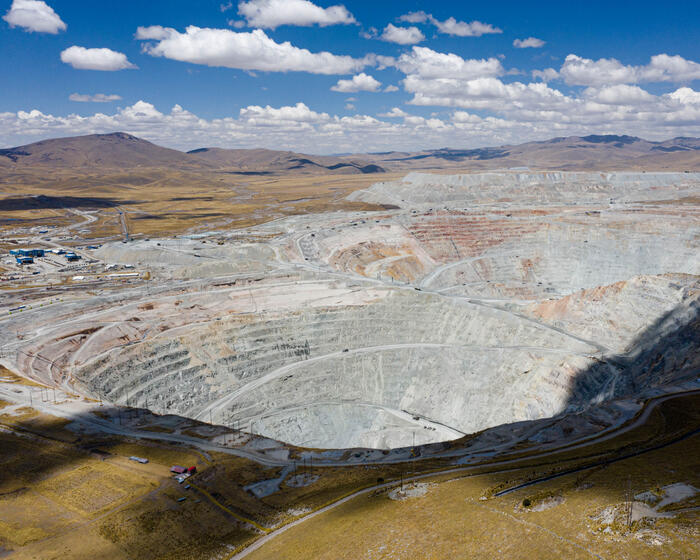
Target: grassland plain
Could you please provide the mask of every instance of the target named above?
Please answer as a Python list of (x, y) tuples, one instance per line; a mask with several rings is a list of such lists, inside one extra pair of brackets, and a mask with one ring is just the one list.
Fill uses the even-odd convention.
[[(268, 467), (221, 452), (206, 453), (155, 439), (135, 441), (115, 436), (78, 435), (61, 419), (3, 402), (0, 442), (3, 450), (0, 484), (0, 547), (17, 558), (157, 558), (170, 559), (229, 558), (266, 533), (380, 481), (391, 481), (453, 466), (441, 459), (389, 465), (296, 469), (314, 482), (305, 486), (290, 485), (291, 472), (277, 493), (258, 499), (244, 489), (247, 484), (280, 476), (280, 467)], [(628, 453), (660, 444), (700, 426), (698, 395), (692, 394), (661, 403), (642, 426), (586, 448), (562, 450), (547, 457), (532, 458), (527, 451), (518, 452), (522, 459), (506, 468), (485, 464), (461, 473), (430, 475), (425, 496), (398, 501), (390, 499), (388, 489), (372, 491), (290, 529), (252, 553), (249, 558), (590, 558), (692, 558), (697, 556), (697, 498), (670, 505), (674, 517), (638, 521), (629, 529), (617, 522), (606, 525), (598, 520), (606, 508), (621, 509), (628, 479), (634, 494), (680, 482), (699, 487), (700, 464), (686, 459), (700, 456), (700, 439), (697, 435), (656, 451), (601, 466), (599, 462), (619, 458), (621, 449)], [(188, 492), (169, 477), (168, 466), (174, 463), (197, 464), (199, 471)], [(492, 497), (497, 490), (593, 463), (599, 466), (560, 477), (499, 497)], [(148, 466), (131, 462), (126, 458), (133, 454), (150, 458)], [(521, 505), (527, 497), (531, 507)]]
[[(671, 518), (636, 522), (630, 529), (621, 524), (604, 526), (598, 519), (606, 508), (622, 508), (626, 498), (625, 489), (628, 480), (635, 493), (681, 481), (697, 486), (700, 482), (698, 462), (688, 462), (688, 456), (700, 457), (700, 436), (664, 449), (580, 474), (573, 474), (501, 497), (484, 500), (485, 489), (509, 480), (513, 475), (478, 475), (431, 483), (425, 496), (396, 501), (385, 491), (359, 497), (335, 509), (290, 529), (248, 556), (252, 560), (279, 558), (358, 559), (400, 558), (404, 559), (487, 558), (529, 559), (534, 558), (600, 558), (617, 559), (696, 558), (699, 552), (697, 503), (682, 504), (683, 509)], [(522, 507), (526, 498), (531, 506)]]
[[(351, 192), (368, 187), (379, 179), (377, 175), (304, 175), (300, 176), (252, 175), (207, 171), (193, 172), (162, 169), (146, 169), (132, 172), (96, 172), (59, 170), (49, 176), (28, 170), (15, 175), (5, 175), (0, 183), (2, 187), (0, 232), (20, 227), (47, 226), (63, 227), (76, 221), (75, 212), (90, 210), (98, 219), (83, 226), (82, 238), (99, 238), (119, 236), (122, 230), (118, 209), (126, 213), (131, 235), (157, 236), (170, 235), (191, 231), (246, 227), (288, 215), (346, 210), (382, 209), (375, 205), (344, 200)], [(381, 180), (398, 179), (403, 173), (381, 173)]]

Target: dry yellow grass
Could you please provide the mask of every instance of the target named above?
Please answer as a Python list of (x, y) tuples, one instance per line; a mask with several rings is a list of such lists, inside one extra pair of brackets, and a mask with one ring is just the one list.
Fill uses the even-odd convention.
[(3, 378), (6, 382), (17, 383), (33, 387), (46, 387), (46, 386), (35, 382), (29, 379), (20, 376), (12, 372), (12, 371), (1, 365), (0, 366), (0, 378)]
[(85, 460), (80, 466), (73, 465), (70, 471), (61, 474), (42, 481), (33, 488), (36, 492), (71, 511), (85, 517), (93, 516), (105, 512), (158, 486), (156, 480), (145, 477), (141, 474), (137, 475), (115, 465), (104, 462)]
[(63, 226), (82, 221), (82, 217), (72, 212), (71, 207), (80, 210), (98, 210), (98, 221), (83, 227), (90, 231), (81, 237), (120, 237), (122, 229), (117, 208), (126, 213), (129, 230), (132, 235), (163, 236), (181, 233), (186, 231), (228, 229), (249, 226), (287, 215), (342, 210), (380, 209), (373, 205), (346, 201), (345, 197), (355, 190), (369, 187), (376, 182), (398, 178), (405, 173), (389, 173), (354, 175), (311, 175), (289, 176), (263, 175), (240, 175), (221, 172), (202, 171), (197, 173), (162, 169), (148, 169), (130, 173), (106, 172), (99, 174), (58, 170), (50, 176), (29, 170), (2, 187), (4, 194), (0, 201), (19, 198), (27, 200), (27, 206), (40, 204), (26, 197), (41, 195), (56, 197), (61, 192), (60, 201), (47, 203), (60, 206), (65, 199), (65, 208), (22, 208), (3, 211), (10, 220), (0, 221), (0, 232), (20, 226), (49, 225)]
[[(696, 437), (663, 450), (618, 463), (592, 473), (580, 485), (580, 475), (573, 474), (530, 489), (486, 501), (480, 500), (486, 488), (501, 481), (506, 475), (484, 475), (431, 484), (425, 497), (396, 501), (389, 499), (386, 492), (362, 496), (285, 532), (249, 556), (250, 560), (311, 558), (318, 559), (378, 559), (382, 558), (421, 559), (468, 558), (472, 559), (593, 558), (596, 554), (604, 558), (696, 558), (699, 552), (697, 529), (687, 515), (657, 523), (651, 530), (661, 534), (662, 545), (650, 545), (644, 540), (645, 528), (637, 525), (630, 534), (605, 534), (592, 518), (605, 508), (622, 503), (628, 477), (635, 492), (678, 481), (700, 485), (698, 464), (687, 460), (689, 456), (700, 457), (700, 438)], [(560, 496), (564, 502), (543, 511), (524, 510), (520, 505), (525, 497), (531, 497), (534, 506), (550, 496)]]
[[(22, 436), (0, 431), (0, 546), (14, 551), (15, 558), (225, 558), (260, 536), (240, 519), (250, 519), (270, 528), (288, 522), (304, 511), (312, 511), (381, 479), (392, 480), (414, 469), (423, 472), (448, 465), (438, 460), (407, 465), (316, 468), (310, 473), (320, 477), (307, 487), (293, 487), (283, 482), (281, 491), (259, 500), (243, 489), (246, 484), (279, 476), (279, 467), (268, 468), (241, 457), (212, 452), (210, 460), (195, 450), (162, 442), (130, 441), (114, 436), (92, 440), (84, 436), (78, 445), (68, 438), (65, 422), (39, 413), (7, 419), (19, 429), (32, 428)], [(652, 490), (677, 481), (699, 486), (700, 437), (695, 437), (640, 457), (568, 475), (499, 498), (481, 499), (495, 490), (605, 456), (615, 456), (616, 449), (660, 442), (700, 424), (697, 395), (690, 395), (659, 405), (646, 425), (586, 449), (568, 449), (545, 459), (522, 459), (519, 470), (498, 474), (490, 466), (471, 476), (451, 474), (434, 476), (426, 497), (397, 502), (388, 499), (386, 491), (363, 496), (291, 529), (253, 553), (250, 558), (406, 558), (589, 558), (593, 552), (604, 558), (657, 558), (696, 557), (698, 537), (692, 512), (683, 512), (673, 519), (659, 520), (653, 527), (638, 523), (630, 537), (614, 525), (610, 534), (593, 518), (605, 508), (620, 506), (629, 476), (634, 492)], [(196, 486), (187, 491), (168, 476), (170, 464), (197, 464), (200, 472), (191, 480)], [(531, 511), (554, 496), (564, 501), (544, 511)], [(104, 462), (86, 451), (96, 447), (112, 454)], [(142, 466), (127, 460), (130, 455), (149, 457), (151, 463)], [(663, 544), (651, 546), (645, 536), (651, 530)], [(534, 506), (526, 510), (520, 505), (526, 497)], [(697, 507), (696, 499), (677, 507)]]
[(127, 457), (132, 456), (146, 457), (152, 462), (169, 467), (173, 465), (183, 465), (187, 466), (203, 464), (202, 457), (195, 451), (184, 448), (159, 444), (139, 443), (120, 440), (114, 440), (113, 442), (107, 443), (100, 446), (100, 448), (113, 454)]

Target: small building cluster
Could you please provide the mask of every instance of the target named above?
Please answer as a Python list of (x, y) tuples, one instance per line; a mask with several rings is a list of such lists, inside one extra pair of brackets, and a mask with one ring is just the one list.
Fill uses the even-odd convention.
[(41, 258), (45, 257), (46, 253), (50, 253), (58, 255), (63, 255), (68, 262), (72, 262), (80, 260), (82, 257), (73, 251), (62, 249), (52, 249), (48, 250), (42, 249), (14, 249), (10, 251), (10, 255), (15, 257), (17, 264), (21, 265), (28, 264), (33, 264), (35, 258)]
[(16, 249), (14, 250), (10, 250), (10, 255), (14, 256), (16, 260), (17, 264), (23, 265), (24, 264), (32, 264), (35, 257), (44, 257), (45, 253), (44, 249)]
[(188, 478), (193, 475), (197, 472), (196, 466), (191, 466), (187, 468), (179, 465), (175, 465), (171, 467), (170, 471), (175, 475), (174, 478), (181, 484)]

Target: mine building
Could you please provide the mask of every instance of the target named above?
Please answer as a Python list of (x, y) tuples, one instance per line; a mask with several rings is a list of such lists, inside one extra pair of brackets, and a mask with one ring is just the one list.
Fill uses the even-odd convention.
[(38, 257), (44, 257), (45, 253), (44, 249), (17, 249), (15, 250), (11, 250), (10, 253), (12, 256), (19, 257), (29, 257), (33, 258)]

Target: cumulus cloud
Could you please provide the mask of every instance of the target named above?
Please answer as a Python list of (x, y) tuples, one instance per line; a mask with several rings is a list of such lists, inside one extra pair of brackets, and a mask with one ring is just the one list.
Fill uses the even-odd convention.
[(118, 95), (114, 94), (108, 94), (98, 93), (93, 95), (87, 94), (71, 93), (68, 99), (75, 102), (96, 102), (101, 103), (117, 101), (122, 99), (122, 97)]
[(362, 38), (369, 39), (373, 39), (377, 37), (378, 32), (377, 28), (373, 27), (371, 27), (366, 30), (364, 30), (359, 33)]
[(113, 71), (136, 68), (136, 66), (129, 62), (125, 54), (106, 48), (87, 48), (79, 46), (71, 46), (61, 52), (60, 57), (63, 62), (77, 69), (107, 71)]
[(67, 26), (50, 6), (43, 1), (39, 0), (13, 0), (10, 9), (2, 18), (12, 27), (22, 27), (28, 31), (33, 32), (56, 34), (60, 31), (66, 30)]
[(388, 93), (393, 92), (399, 91), (399, 89), (397, 86), (393, 85), (388, 85), (383, 91)]
[(559, 78), (559, 72), (552, 68), (547, 68), (542, 70), (533, 70), (532, 75), (533, 79), (538, 79), (544, 82), (548, 82), (553, 80)]
[[(320, 153), (357, 152), (360, 145), (363, 151), (410, 150), (447, 145), (469, 147), (515, 143), (558, 136), (608, 133), (637, 135), (652, 139), (663, 139), (680, 135), (700, 135), (700, 93), (688, 87), (648, 98), (632, 91), (619, 89), (616, 93), (590, 90), (583, 96), (565, 95), (542, 84), (503, 84), (504, 90), (494, 83), (479, 90), (472, 86), (472, 93), (501, 95), (490, 99), (495, 115), (481, 116), (458, 104), (464, 101), (469, 105), (469, 97), (454, 98), (451, 105), (456, 109), (449, 118), (424, 117), (410, 114), (397, 108), (376, 117), (358, 114), (342, 116), (316, 111), (301, 102), (289, 106), (277, 107), (252, 105), (241, 109), (237, 115), (205, 120), (176, 104), (168, 113), (143, 100), (109, 114), (55, 116), (36, 110), (0, 113), (0, 142), (9, 147), (48, 137), (124, 131), (170, 147), (188, 149), (214, 144), (225, 147), (263, 147)], [(601, 103), (616, 101), (622, 105)]]
[(398, 20), (403, 22), (418, 23), (429, 23), (435, 26), (440, 33), (462, 37), (478, 37), (487, 34), (501, 34), (502, 30), (490, 24), (483, 23), (476, 20), (469, 23), (457, 20), (452, 16), (443, 21), (439, 20), (432, 15), (422, 11), (417, 11), (408, 13), (399, 17)]
[(386, 113), (380, 114), (377, 116), (384, 118), (403, 118), (409, 116), (409, 114), (397, 107), (393, 107), (390, 111)]
[(415, 44), (422, 41), (426, 38), (421, 31), (415, 26), (405, 27), (397, 27), (390, 23), (385, 28), (380, 38), (385, 41), (404, 45)]
[(274, 108), (268, 105), (264, 107), (258, 106), (250, 106), (240, 109), (240, 119), (250, 125), (259, 126), (277, 126), (299, 128), (307, 128), (312, 124), (330, 121), (330, 116), (326, 113), (319, 113), (312, 110), (304, 103), (300, 102), (293, 106), (285, 106), (278, 108)]
[(534, 110), (556, 110), (565, 111), (572, 102), (571, 98), (543, 83), (526, 83), (519, 82), (505, 83), (496, 77), (480, 77), (469, 79), (444, 78), (440, 79), (425, 79), (419, 76), (409, 75), (404, 81), (404, 88), (415, 95), (410, 103), (416, 105), (458, 107), (476, 109), (485, 109), (502, 112), (521, 109)]
[(513, 42), (513, 46), (517, 48), (540, 48), (545, 45), (545, 41), (534, 37), (529, 37), (525, 39), (515, 39)]
[(418, 11), (414, 12), (410, 12), (399, 17), (398, 20), (403, 22), (416, 23), (423, 23), (429, 20), (432, 16), (423, 11)]
[(478, 37), (487, 34), (501, 34), (502, 30), (489, 24), (483, 23), (479, 21), (473, 21), (469, 23), (458, 21), (453, 17), (448, 18), (447, 20), (441, 21), (431, 17), (431, 21), (437, 28), (439, 32), (453, 36), (466, 37)]
[(639, 87), (623, 84), (599, 88), (587, 88), (583, 94), (585, 98), (600, 103), (610, 105), (620, 105), (633, 104), (637, 105), (654, 101), (655, 97)]
[(684, 82), (700, 79), (700, 64), (686, 59), (678, 55), (672, 56), (665, 54), (659, 54), (651, 57), (649, 64), (642, 66), (624, 65), (615, 58), (594, 60), (583, 58), (570, 53), (566, 58), (559, 72), (562, 78), (570, 85), (598, 86), (628, 83), (659, 82)]
[(357, 22), (352, 14), (342, 5), (335, 5), (327, 8), (323, 8), (307, 0), (251, 0), (238, 3), (238, 13), (245, 18), (249, 26), (261, 28), (274, 29), (283, 25), (309, 26), (313, 25), (326, 26), (340, 24), (351, 24)]
[[(655, 95), (637, 86), (624, 83), (608, 84), (606, 80), (599, 80), (581, 92), (565, 93), (542, 82), (506, 82), (501, 79), (502, 69), (496, 64), (497, 60), (465, 60), (455, 56), (415, 47), (413, 53), (408, 53), (397, 61), (397, 67), (406, 73), (403, 85), (406, 91), (414, 95), (408, 104), (431, 107), (437, 106), (495, 112), (478, 123), (480, 127), (525, 131), (547, 125), (551, 132), (563, 133), (566, 129), (576, 134), (583, 131), (637, 134), (643, 136), (658, 137), (662, 131), (671, 136), (673, 126), (686, 126), (695, 130), (700, 129), (700, 106), (696, 92), (690, 88), (680, 88), (664, 95)], [(670, 66), (663, 58), (655, 64), (653, 56), (650, 65), (633, 69), (637, 75), (664, 79)], [(621, 81), (630, 79), (625, 75), (631, 71), (619, 64), (607, 65), (608, 74)], [(552, 68), (538, 72), (542, 80), (554, 79), (558, 74)], [(693, 68), (683, 63), (674, 65), (675, 75), (686, 74)], [(465, 115), (460, 114), (458, 123), (463, 129)], [(432, 59), (444, 62), (431, 64)], [(477, 122), (473, 116), (468, 119)]]
[(342, 79), (337, 82), (338, 83), (330, 88), (332, 91), (349, 93), (362, 91), (377, 92), (382, 83), (380, 82), (370, 75), (364, 74), (364, 72), (354, 76), (350, 79)]
[(668, 96), (669, 98), (682, 104), (695, 105), (697, 104), (700, 105), (700, 92), (695, 91), (688, 87), (682, 87), (673, 92), (669, 93)]
[(282, 72), (297, 71), (321, 74), (348, 74), (361, 69), (367, 65), (367, 61), (327, 52), (313, 53), (309, 50), (297, 47), (288, 42), (278, 43), (266, 35), (262, 29), (256, 29), (250, 32), (236, 32), (224, 29), (201, 28), (189, 25), (183, 34), (174, 29), (160, 26), (138, 27), (136, 35), (137, 39), (157, 42), (144, 44), (143, 49), (148, 55), (208, 66), (233, 68), (247, 70), (274, 71)]
[(465, 59), (453, 53), (441, 53), (426, 47), (420, 47), (414, 46), (410, 52), (402, 54), (395, 63), (396, 67), (404, 73), (413, 77), (423, 79), (471, 79), (481, 77), (499, 76), (504, 74), (503, 66), (498, 58), (480, 59)]

